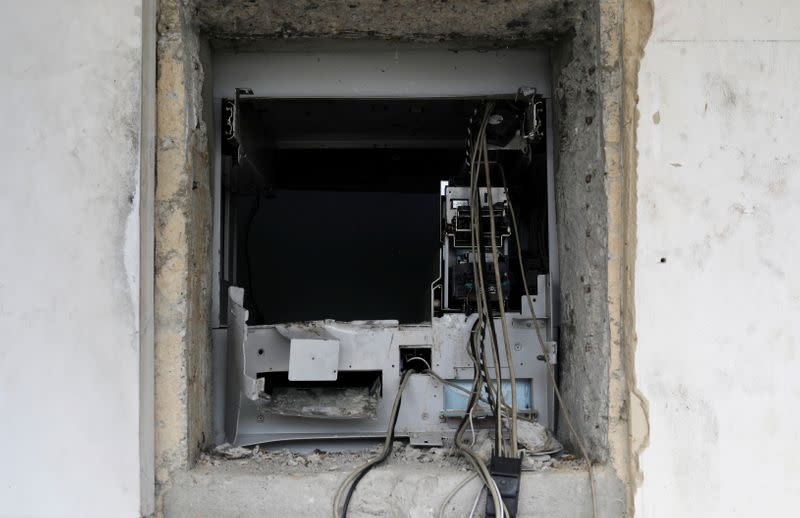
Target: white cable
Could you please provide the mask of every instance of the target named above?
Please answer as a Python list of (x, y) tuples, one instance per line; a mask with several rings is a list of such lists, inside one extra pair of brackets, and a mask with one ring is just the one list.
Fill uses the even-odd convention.
[[(478, 230), (480, 215), (480, 191), (477, 185), (477, 180), (479, 173), (479, 163), (476, 158), (480, 150), (480, 144), (485, 141), (485, 133), (491, 111), (494, 103), (488, 103), (485, 108), (481, 126), (476, 138), (476, 144), (473, 149), (470, 174), (470, 197), (471, 235), (472, 239), (474, 279), (480, 295), (478, 300), (479, 318), (485, 328), (488, 317), (488, 301), (486, 296), (485, 281), (483, 277), (482, 264), (484, 260), (480, 245), (482, 238)], [(497, 404), (497, 414), (503, 403), (502, 388), (502, 376), (497, 344), (494, 331), (490, 330), (491, 349), (495, 372), (495, 390), (487, 380), (487, 388), (494, 398)], [(502, 455), (504, 445), (501, 421), (498, 414), (496, 420), (496, 455)], [(494, 326), (494, 321), (490, 319), (489, 325)]]
[(472, 439), (470, 447), (474, 447), (475, 442), (476, 440), (476, 436), (473, 424), (473, 414), (474, 406), (473, 404), (473, 408), (470, 409), (468, 413), (469, 418), (470, 432), (471, 430)]
[(391, 453), (394, 427), (400, 407), (401, 397), (407, 383), (414, 371), (409, 370), (405, 372), (402, 378), (392, 406), (391, 415), (384, 443), (383, 450), (379, 456), (372, 459), (358, 468), (347, 477), (339, 487), (335, 496), (333, 503), (333, 517), (338, 518), (341, 516), (341, 500), (343, 495), (353, 481), (357, 479), (361, 473), (369, 469), (373, 466), (381, 462)]
[(470, 482), (479, 476), (477, 473), (473, 473), (456, 486), (448, 495), (443, 502), (439, 509), (437, 516), (439, 518), (443, 518), (445, 509), (454, 496), (465, 486)]
[(473, 518), (479, 501), (482, 493), (484, 491), (480, 490), (477, 494), (469, 515), (469, 518)]
[[(477, 145), (472, 152), (473, 159), (470, 165), (470, 186), (471, 196), (470, 211), (472, 248), (475, 260), (473, 265), (477, 290), (481, 297), (476, 297), (478, 309), (478, 317), (477, 326), (471, 334), (472, 347), (477, 351), (477, 330), (481, 329), (485, 332), (488, 313), (488, 303), (482, 275), (482, 268), (478, 268), (478, 260), (483, 261), (483, 255), (478, 253), (477, 248), (481, 238), (477, 233), (477, 228), (480, 215), (480, 203), (477, 186), (477, 178), (478, 172), (474, 159), (477, 154)], [(467, 457), (483, 481), (484, 485), (491, 495), (498, 517), (503, 518), (508, 514), (498, 487), (485, 463), (468, 447), (462, 442), (463, 434), (466, 429), (460, 426), (455, 438), (456, 447)], [(492, 340), (492, 352), (496, 374), (495, 380), (497, 409), (496, 414), (497, 436), (497, 443), (496, 454), (501, 455), (502, 445), (502, 421), (501, 417), (502, 399), (501, 383), (502, 377), (494, 333), (490, 333)], [(484, 372), (478, 369), (478, 358), (473, 358), (478, 374), (473, 383), (470, 402), (474, 406), (478, 400), (481, 378)], [(489, 103), (486, 107), (480, 129), (479, 135), (484, 134), (493, 103)], [(492, 390), (490, 380), (486, 378), (485, 382), (488, 390)], [(489, 370), (484, 365), (485, 373)]]
[(423, 362), (426, 366), (429, 371), (432, 370), (429, 362), (423, 358), (422, 357), (414, 356), (416, 357), (411, 357), (406, 360), (408, 363), (412, 360), (419, 360)]
[(488, 151), (485, 132), (481, 140), (482, 155), (484, 163), (485, 179), (487, 194), (487, 202), (489, 207), (490, 239), (498, 302), (502, 330), (511, 387), (512, 404), (511, 423), (511, 457), (517, 458), (518, 445), (517, 438), (517, 404), (516, 381), (513, 356), (512, 355), (508, 327), (506, 319), (502, 288), (502, 279), (499, 266), (499, 257), (496, 239), (496, 231), (488, 155)]

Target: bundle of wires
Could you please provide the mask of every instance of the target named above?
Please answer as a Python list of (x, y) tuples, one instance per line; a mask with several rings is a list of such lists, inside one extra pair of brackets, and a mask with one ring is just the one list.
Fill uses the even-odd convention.
[[(473, 256), (477, 318), (472, 328), (466, 350), (473, 362), (474, 378), (465, 412), (455, 434), (455, 448), (468, 459), (492, 499), (499, 518), (510, 516), (497, 485), (487, 465), (463, 439), (468, 426), (472, 427), (472, 416), (476, 406), (481, 400), (489, 404), (495, 421), (495, 436), (494, 453), (499, 456), (518, 457), (516, 383), (503, 297), (494, 215), (486, 129), (495, 103), (489, 102), (485, 107), (479, 128), (472, 143), (468, 162), (470, 178), (471, 249)], [(402, 394), (414, 370), (409, 369), (403, 375), (392, 407), (389, 424), (383, 448), (378, 456), (364, 464), (348, 476), (340, 486), (333, 503), (334, 518), (346, 518), (350, 501), (359, 482), (369, 470), (385, 461), (391, 452)], [(500, 347), (494, 324), (495, 319), (488, 295), (487, 253), (491, 255), (505, 354), (511, 388), (511, 406), (505, 403), (502, 390)], [(516, 220), (502, 169), (500, 169), (509, 209), (526, 298), (534, 321), (536, 317), (525, 274)], [(582, 442), (576, 433), (557, 386), (552, 366), (547, 362), (548, 372), (569, 428), (576, 438), (588, 466), (591, 485), (593, 516), (596, 512), (594, 481), (588, 456)], [(489, 216), (490, 250), (486, 252), (481, 222), (480, 177), (483, 170)], [(426, 374), (459, 390), (466, 390), (442, 378), (427, 366)], [(493, 369), (489, 369), (485, 348), (487, 334), (490, 340)], [(470, 477), (452, 491), (440, 509), (440, 517), (447, 503), (457, 491), (474, 477)], [(508, 416), (510, 435), (508, 443), (504, 440), (503, 416)], [(537, 323), (535, 327), (538, 339), (546, 358), (545, 343)], [(479, 499), (475, 500), (470, 517), (474, 513)], [(487, 396), (480, 397), (485, 387)]]
[[(394, 438), (394, 431), (398, 416), (402, 394), (411, 376), (416, 371), (409, 369), (403, 375), (392, 406), (389, 425), (383, 448), (378, 456), (364, 464), (348, 476), (340, 486), (335, 497), (333, 505), (333, 514), (335, 518), (346, 518), (349, 504), (358, 483), (366, 474), (370, 470), (377, 465), (385, 461), (391, 452)], [(343, 505), (342, 499), (346, 492)]]
[[(490, 101), (485, 107), (482, 121), (471, 148), (471, 156), (468, 162), (470, 173), (472, 247), (478, 318), (474, 326), (468, 350), (475, 367), (475, 376), (472, 393), (463, 419), (456, 433), (456, 446), (472, 462), (492, 497), (499, 516), (507, 516), (508, 512), (486, 467), (463, 442), (463, 436), (484, 384), (493, 407), (495, 421), (495, 455), (517, 457), (517, 416), (516, 381), (502, 294), (496, 235), (496, 227), (486, 132), (487, 123), (494, 107)], [(512, 401), (510, 409), (503, 401), (499, 346), (494, 326), (494, 319), (487, 295), (486, 254), (480, 212), (480, 183), (481, 167), (483, 171), (487, 203), (489, 211), (490, 249), (502, 330), (511, 388)], [(546, 362), (548, 373), (568, 428), (575, 438), (587, 466), (591, 491), (592, 513), (596, 517), (596, 491), (591, 463), (582, 440), (576, 431), (555, 379), (554, 369), (550, 363)], [(513, 233), (526, 301), (534, 322), (538, 322), (526, 278), (516, 217), (503, 170), (499, 168), (502, 179), (502, 184), (511, 217)], [(491, 351), (495, 373), (494, 382), (487, 366), (484, 345), (487, 327), (491, 342)], [(507, 446), (503, 439), (502, 415), (510, 410), (510, 442)], [(534, 327), (544, 358), (550, 357), (538, 323)]]
[[(516, 421), (517, 417), (516, 382), (511, 357), (505, 313), (501, 290), (502, 280), (500, 276), (493, 205), (491, 197), (486, 130), (494, 104), (490, 102), (484, 108), (483, 116), (472, 146), (469, 162), (470, 196), (471, 250), (473, 257), (477, 317), (470, 336), (467, 351), (473, 362), (474, 370), (474, 380), (467, 407), (455, 435), (455, 447), (469, 460), (489, 493), (499, 517), (504, 517), (509, 514), (498, 488), (487, 466), (464, 441), (464, 435), (476, 405), (484, 388), (495, 420), (495, 438), (494, 451), (496, 455), (508, 454), (515, 457), (517, 453), (517, 440)], [(505, 348), (506, 357), (511, 383), (512, 398), (510, 423), (511, 433), (510, 444), (505, 443), (501, 415), (509, 410), (503, 399), (500, 351), (499, 342), (494, 325), (494, 317), (487, 290), (489, 276), (486, 271), (486, 253), (481, 224), (480, 175), (482, 166), (484, 170), (490, 226), (492, 263)], [(487, 333), (490, 341), (493, 370), (488, 367), (485, 345)]]

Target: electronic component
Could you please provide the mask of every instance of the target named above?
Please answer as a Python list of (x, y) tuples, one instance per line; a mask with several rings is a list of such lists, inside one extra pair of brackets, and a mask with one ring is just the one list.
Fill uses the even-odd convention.
[[(476, 429), (496, 426), (497, 405), (485, 383), (500, 373), (499, 392), (506, 405), (514, 401), (518, 415), (552, 427), (554, 410), (547, 364), (556, 360), (547, 247), (555, 247), (547, 233), (547, 150), (528, 137), (524, 119), (527, 100), (507, 101), (499, 111), (485, 114), (491, 103), (478, 100), (350, 101), (319, 100), (287, 103), (248, 98), (242, 103), (253, 117), (242, 127), (241, 147), (256, 137), (246, 132), (269, 133), (277, 144), (264, 158), (263, 168), (275, 181), (269, 198), (245, 180), (246, 166), (228, 170), (228, 201), (223, 257), (229, 296), (223, 305), (227, 339), (226, 440), (238, 446), (281, 441), (384, 437), (388, 426), (415, 445), (438, 445), (449, 439), (467, 415)], [(459, 134), (471, 112), (488, 124), (480, 158), (453, 175), (463, 163), (463, 148), (437, 146), (464, 146)], [(536, 323), (522, 298), (520, 261), (532, 280), (538, 278), (534, 299)], [(346, 141), (339, 133), (306, 135), (306, 120), (315, 117), (339, 121), (327, 130), (347, 129)], [(402, 403), (395, 418), (391, 410), (406, 372), (432, 373), (407, 377)], [(518, 204), (513, 194), (533, 186), (541, 195), (526, 197)], [(470, 392), (476, 378), (482, 384), (476, 404), (470, 404)], [(513, 215), (522, 230), (523, 244), (513, 239)], [(271, 118), (255, 117), (263, 105), (270, 108)], [(546, 344), (540, 344), (535, 330), (543, 325)], [(477, 328), (483, 338), (468, 349)], [(428, 137), (416, 137), (417, 127), (426, 129)], [(299, 106), (310, 115), (298, 117)], [(345, 113), (351, 118), (338, 119), (333, 115)], [(372, 145), (379, 140), (393, 147)]]

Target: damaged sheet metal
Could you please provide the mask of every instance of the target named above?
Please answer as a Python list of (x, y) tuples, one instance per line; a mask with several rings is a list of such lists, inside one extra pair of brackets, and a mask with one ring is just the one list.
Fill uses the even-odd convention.
[(237, 439), (239, 418), (243, 399), (254, 401), (259, 400), (259, 394), (263, 389), (263, 379), (259, 387), (259, 380), (247, 374), (246, 364), (247, 326), (248, 311), (243, 307), (244, 289), (232, 286), (229, 290), (229, 306), (230, 315), (227, 339), (228, 362), (227, 391), (226, 434), (230, 442), (235, 444)]
[[(399, 387), (402, 374), (402, 351), (408, 349), (429, 349), (431, 367), (444, 378), (466, 387), (471, 386), (474, 367), (465, 347), (477, 315), (449, 314), (421, 324), (401, 324), (393, 320), (349, 321), (323, 320), (252, 326), (247, 326), (248, 311), (243, 307), (244, 291), (233, 286), (229, 291), (229, 326), (227, 332), (227, 388), (225, 441), (238, 446), (289, 440), (318, 440), (384, 437), (390, 421), (392, 403)], [(408, 437), (416, 444), (434, 445), (451, 436), (463, 412), (447, 412), (460, 407), (453, 404), (452, 395), (462, 396), (463, 392), (446, 390), (441, 382), (424, 373), (411, 376), (404, 392), (395, 429), (396, 437)], [(509, 332), (520, 394), (519, 398), (526, 413), (548, 427), (552, 422), (552, 391), (544, 362), (537, 359), (540, 350), (530, 314), (508, 313)], [(495, 319), (495, 331), (501, 337), (500, 320)], [(503, 361), (500, 371), (507, 377), (508, 367)], [(300, 371), (290, 377), (293, 361)], [(548, 323), (537, 312), (538, 322)], [(292, 342), (302, 346), (292, 351)], [(494, 364), (487, 358), (490, 370)]]

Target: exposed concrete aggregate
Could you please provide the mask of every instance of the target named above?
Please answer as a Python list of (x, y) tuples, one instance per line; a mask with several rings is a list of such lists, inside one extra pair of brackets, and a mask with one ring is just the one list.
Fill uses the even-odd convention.
[[(305, 453), (291, 450), (279, 445), (275, 446), (263, 445), (250, 448), (221, 445), (212, 450), (201, 454), (197, 464), (197, 469), (211, 468), (245, 470), (250, 472), (279, 473), (316, 473), (334, 471), (350, 471), (378, 455), (383, 445), (378, 445), (368, 449), (358, 449), (338, 451), (326, 451), (318, 449)], [(389, 466), (411, 466), (417, 464), (428, 465), (435, 468), (450, 468), (462, 471), (472, 471), (470, 463), (452, 447), (416, 447), (400, 441), (395, 441), (390, 455), (385, 464)], [(546, 471), (552, 469), (585, 470), (585, 464), (572, 453), (558, 453), (551, 455), (524, 455), (523, 469), (527, 471)], [(483, 460), (489, 461), (488, 454)]]
[[(285, 516), (330, 517), (335, 492), (343, 480), (356, 468), (377, 454), (377, 449), (348, 452), (312, 452), (301, 454), (279, 449), (252, 448), (250, 457), (232, 460), (213, 454), (204, 454), (194, 469), (176, 474), (173, 486), (165, 496), (165, 515), (171, 518), (205, 516)], [(351, 503), (349, 515), (355, 517), (380, 516), (417, 518), (437, 516), (447, 497), (457, 486), (474, 475), (470, 466), (448, 448), (421, 449), (396, 442), (393, 453), (385, 463), (371, 470), (358, 486)], [(524, 461), (520, 498), (520, 517), (590, 518), (591, 510), (585, 466), (571, 454), (544, 456)], [(480, 480), (470, 480), (454, 496), (445, 509), (445, 517), (468, 516), (476, 496), (482, 493)], [(621, 515), (622, 501), (614, 488), (613, 476), (607, 471), (597, 471), (598, 482), (605, 497), (600, 501), (604, 512), (599, 516), (616, 517)], [(485, 497), (481, 495), (478, 510), (485, 509)]]
[(403, 0), (312, 0), (255, 2), (251, 1), (199, 0), (197, 4), (197, 19), (202, 30), (213, 37), (225, 38), (302, 37), (367, 37), (425, 41), (440, 41), (458, 39), (550, 41), (569, 30), (572, 25), (572, 15), (576, 2), (568, 0), (449, 0), (437, 1)]

